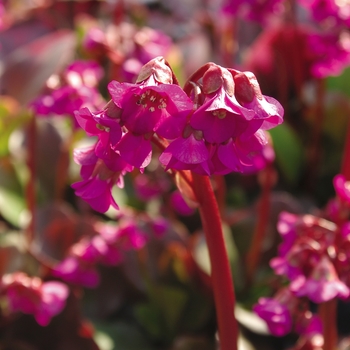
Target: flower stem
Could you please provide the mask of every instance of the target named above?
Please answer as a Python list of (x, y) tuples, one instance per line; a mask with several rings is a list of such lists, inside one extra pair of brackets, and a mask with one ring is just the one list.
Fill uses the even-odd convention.
[(318, 310), (319, 315), (322, 321), (324, 342), (323, 350), (336, 350), (337, 340), (336, 318), (337, 312), (337, 299), (335, 298), (331, 300), (320, 304)]
[(344, 147), (342, 164), (341, 173), (342, 174), (345, 176), (347, 182), (348, 181), (350, 180), (350, 123), (348, 123), (346, 139)]
[(250, 286), (253, 280), (256, 269), (259, 263), (263, 244), (269, 219), (270, 205), (270, 200), (271, 190), (273, 185), (274, 179), (274, 172), (273, 168), (271, 164), (269, 164), (266, 169), (263, 170), (262, 175), (263, 179), (262, 184), (262, 192), (260, 200), (258, 204), (258, 212), (257, 223), (254, 232), (250, 247), (246, 259), (247, 287), (251, 287)]
[(220, 346), (220, 350), (237, 350), (238, 325), (234, 315), (235, 297), (232, 277), (226, 249), (224, 241), (220, 213), (210, 181), (209, 177), (195, 174), (193, 172), (193, 189), (199, 204), (199, 211), (207, 243), (211, 265), (211, 278), (217, 317)]

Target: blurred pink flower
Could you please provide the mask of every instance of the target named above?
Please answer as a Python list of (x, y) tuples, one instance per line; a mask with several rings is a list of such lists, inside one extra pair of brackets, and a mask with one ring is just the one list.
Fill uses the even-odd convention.
[(2, 293), (6, 294), (12, 312), (20, 311), (27, 314), (32, 314), (40, 326), (47, 326), (50, 322), (51, 318), (60, 313), (65, 306), (66, 300), (69, 294), (69, 290), (67, 286), (61, 282), (53, 281), (43, 282), (39, 277), (30, 277), (23, 273), (19, 272), (17, 273), (4, 275), (2, 278), (1, 285)]
[(308, 277), (301, 275), (292, 281), (290, 287), (291, 291), (295, 293), (296, 296), (307, 296), (312, 301), (316, 303), (323, 303), (337, 297), (345, 300), (350, 294), (349, 288), (344, 283), (340, 281), (334, 266), (328, 257), (322, 256), (319, 262), (314, 267)]
[(289, 307), (288, 303), (289, 299), (294, 297), (290, 296), (291, 297), (283, 301), (278, 300), (278, 298), (259, 298), (258, 303), (253, 306), (253, 311), (266, 322), (269, 329), (272, 334), (280, 337), (287, 334), (292, 331), (293, 321), (292, 316)]
[(192, 215), (195, 211), (194, 208), (192, 208), (187, 204), (179, 190), (175, 190), (171, 195), (170, 198), (170, 202), (173, 208), (177, 213), (181, 215), (186, 216)]
[(100, 278), (95, 266), (91, 263), (85, 262), (81, 259), (74, 256), (68, 256), (53, 268), (52, 275), (69, 283), (80, 285), (91, 288), (95, 287), (99, 284)]

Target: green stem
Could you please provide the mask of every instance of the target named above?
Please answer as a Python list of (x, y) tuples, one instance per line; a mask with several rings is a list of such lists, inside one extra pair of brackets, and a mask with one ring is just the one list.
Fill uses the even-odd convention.
[(36, 160), (35, 162), (36, 154), (36, 140), (37, 134), (36, 123), (36, 119), (33, 114), (29, 122), (27, 134), (28, 140), (28, 153), (27, 164), (29, 171), (29, 177), (28, 182), (26, 185), (26, 192), (25, 194), (27, 207), (31, 215), (30, 221), (26, 230), (27, 236), (27, 241), (29, 245), (34, 237), (35, 226), (36, 216)]
[(199, 211), (207, 243), (211, 265), (211, 278), (217, 317), (220, 346), (220, 350), (237, 350), (238, 326), (234, 315), (235, 297), (232, 276), (224, 240), (221, 219), (219, 210), (209, 177), (198, 175), (193, 173), (193, 189), (199, 204)]

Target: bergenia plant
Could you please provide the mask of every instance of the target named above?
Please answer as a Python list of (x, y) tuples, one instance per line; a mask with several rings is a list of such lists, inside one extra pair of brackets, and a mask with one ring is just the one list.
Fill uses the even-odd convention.
[[(114, 185), (123, 186), (123, 176), (137, 167), (142, 174), (152, 160), (154, 146), (160, 151), (159, 161), (171, 175), (176, 174), (185, 181), (192, 194), (192, 200), (199, 209), (210, 255), (212, 283), (216, 308), (221, 350), (237, 349), (238, 328), (234, 315), (235, 296), (232, 279), (222, 232), (222, 223), (215, 196), (210, 181), (210, 175), (223, 175), (233, 172), (251, 172), (268, 143), (267, 131), (283, 122), (283, 107), (274, 99), (263, 95), (254, 74), (221, 67), (213, 63), (207, 63), (196, 71), (181, 88), (171, 68), (164, 58), (158, 56), (142, 67), (135, 84), (113, 81), (108, 84), (108, 90), (112, 98), (103, 110), (94, 113), (85, 107), (75, 113), (77, 121), (89, 136), (97, 137), (95, 144), (89, 148), (75, 150), (75, 160), (81, 167), (82, 181), (73, 184), (76, 193), (96, 210), (103, 213), (111, 206), (118, 208), (111, 191)], [(86, 264), (92, 259), (110, 259), (109, 254), (116, 238), (109, 242), (102, 235), (100, 241), (80, 242), (81, 247), (66, 259), (74, 260), (74, 271), (68, 271), (64, 262), (55, 270), (57, 275), (89, 284), (96, 283), (92, 270), (87, 276)], [(183, 192), (183, 186), (178, 187), (184, 198), (189, 197), (189, 190)]]

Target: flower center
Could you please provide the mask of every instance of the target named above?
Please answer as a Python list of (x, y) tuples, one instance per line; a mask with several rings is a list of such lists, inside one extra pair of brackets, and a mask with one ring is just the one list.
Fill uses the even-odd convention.
[(140, 106), (146, 109), (147, 108), (150, 112), (154, 112), (158, 109), (163, 109), (167, 107), (167, 99), (164, 97), (162, 97), (157, 93), (152, 90), (147, 90), (140, 95), (134, 95), (136, 99), (136, 105)]
[(220, 109), (213, 111), (212, 114), (220, 119), (224, 119), (226, 116), (226, 112), (227, 114), (226, 110), (222, 109)]

